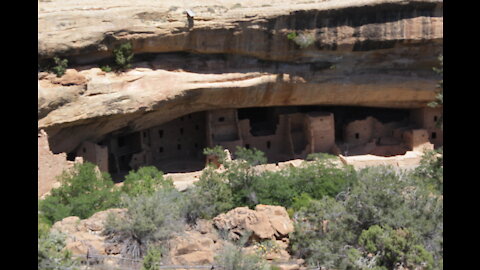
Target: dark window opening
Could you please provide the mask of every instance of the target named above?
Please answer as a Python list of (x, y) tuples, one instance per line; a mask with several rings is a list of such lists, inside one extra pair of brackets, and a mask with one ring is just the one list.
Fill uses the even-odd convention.
[(218, 120), (220, 122), (224, 122), (225, 120), (225, 118), (223, 117), (219, 117)]
[(438, 118), (437, 116), (434, 116), (434, 122), (437, 122)]
[(245, 147), (246, 149), (250, 149), (250, 145), (249, 144), (245, 144)]
[(146, 138), (147, 137), (147, 133), (145, 132), (143, 132), (143, 138)]
[(164, 151), (163, 147), (159, 147), (159, 153), (162, 153)]
[(271, 142), (269, 141), (267, 141), (267, 149), (270, 149), (271, 147)]
[(198, 143), (195, 143), (194, 146), (197, 150), (198, 148)]
[(278, 118), (275, 107), (257, 107), (253, 108), (244, 108), (238, 109), (238, 119), (241, 120), (245, 119), (249, 119), (250, 123), (250, 131), (253, 136), (262, 136), (273, 135), (275, 134), (278, 122)]
[(163, 130), (159, 130), (158, 133), (160, 138), (162, 138), (164, 133)]
[(125, 137), (119, 137), (117, 142), (119, 147), (121, 147), (125, 146)]
[(117, 164), (116, 159), (114, 154), (110, 153), (109, 154), (109, 158), (108, 167), (109, 173), (117, 173), (118, 171), (116, 165)]
[(131, 168), (129, 164), (132, 155), (131, 154), (127, 154), (119, 157), (119, 166), (121, 171), (127, 171), (131, 170)]
[(71, 152), (67, 154), (67, 160), (70, 161), (75, 161), (75, 157), (76, 157), (75, 153), (73, 153)]
[(359, 133), (355, 133), (355, 139), (359, 139)]
[(431, 138), (434, 139), (436, 139), (437, 135), (436, 137), (436, 132), (432, 132), (431, 134)]
[(181, 145), (179, 143), (177, 146), (177, 150), (181, 150)]
[(83, 153), (86, 153), (86, 148), (84, 146), (83, 151)]

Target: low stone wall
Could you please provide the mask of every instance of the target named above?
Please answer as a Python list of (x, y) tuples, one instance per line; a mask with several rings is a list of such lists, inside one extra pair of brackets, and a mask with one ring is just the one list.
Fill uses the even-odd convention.
[(400, 155), (389, 157), (383, 157), (371, 155), (362, 155), (352, 156), (346, 157), (342, 155), (339, 155), (340, 159), (343, 163), (347, 165), (352, 165), (356, 169), (360, 169), (369, 166), (389, 165), (400, 168), (405, 169), (413, 169), (419, 165), (423, 154), (422, 152), (414, 151), (407, 151), (405, 155)]

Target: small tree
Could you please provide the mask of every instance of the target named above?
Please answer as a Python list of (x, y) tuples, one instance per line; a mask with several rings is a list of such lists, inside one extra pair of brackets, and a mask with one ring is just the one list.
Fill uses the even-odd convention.
[(259, 173), (255, 170), (254, 166), (265, 163), (267, 160), (263, 152), (256, 149), (248, 149), (237, 146), (237, 150), (235, 153), (236, 159), (233, 160), (224, 164), (226, 169), (225, 175), (232, 190), (234, 203), (239, 206), (242, 205), (247, 205), (252, 206), (259, 203), (258, 199), (253, 188), (255, 180)]
[(374, 254), (381, 254), (376, 263), (379, 266), (383, 266), (389, 269), (393, 269), (397, 265), (403, 265), (410, 269), (417, 269), (419, 266), (422, 269), (433, 269), (433, 257), (419, 242), (415, 235), (407, 229), (394, 229), (388, 226), (382, 227), (377, 225), (373, 225), (368, 230), (364, 230), (361, 234), (358, 241), (360, 248), (364, 253), (366, 258), (367, 253)]
[(130, 63), (134, 56), (133, 51), (132, 44), (129, 42), (122, 44), (113, 50), (114, 59), (116, 66), (117, 70), (125, 70), (130, 68), (131, 67)]
[(215, 260), (217, 264), (222, 266), (222, 269), (227, 270), (271, 270), (270, 266), (259, 256), (255, 254), (245, 254), (241, 249), (241, 247), (230, 244), (226, 244), (220, 253), (216, 256)]
[(145, 195), (149, 195), (153, 194), (157, 190), (162, 188), (165, 189), (170, 189), (174, 188), (173, 181), (169, 178), (164, 178), (163, 172), (159, 171), (156, 167), (152, 166), (145, 167), (141, 167), (136, 171), (132, 170), (125, 178), (121, 191), (131, 196)]
[(52, 71), (59, 77), (63, 76), (65, 72), (68, 65), (68, 60), (66, 59), (61, 59), (57, 57), (54, 57), (53, 59), (55, 64), (56, 65), (52, 67)]
[(139, 258), (146, 254), (146, 248), (151, 244), (167, 240), (175, 233), (183, 229), (185, 223), (182, 213), (184, 199), (181, 193), (174, 189), (160, 189), (151, 195), (143, 195), (132, 197), (125, 195), (122, 198), (121, 206), (128, 209), (126, 216), (108, 215), (105, 227), (105, 234), (109, 236), (110, 240), (114, 242), (123, 242), (124, 246), (123, 254), (135, 258)]
[(142, 266), (141, 270), (160, 270), (161, 253), (160, 249), (154, 246), (149, 246), (147, 252), (147, 254), (143, 257)]
[(39, 209), (45, 217), (53, 223), (68, 216), (77, 216), (83, 219), (87, 218), (97, 212), (116, 206), (118, 202), (119, 192), (115, 189), (113, 181), (108, 173), (102, 173), (97, 170), (94, 164), (86, 162), (82, 164), (77, 163), (71, 171), (65, 171), (60, 177), (61, 186), (51, 190), (51, 194), (43, 200), (39, 202)]
[(212, 167), (208, 167), (203, 171), (199, 181), (195, 182), (194, 187), (188, 190), (186, 194), (186, 199), (185, 208), (186, 218), (189, 223), (194, 223), (199, 218), (210, 219), (221, 213), (232, 209), (234, 206), (232, 198), (232, 191), (221, 173), (216, 172)]
[(38, 270), (57, 270), (64, 269), (75, 270), (80, 269), (78, 263), (71, 258), (71, 253), (65, 249), (65, 235), (55, 232), (50, 232), (47, 230), (41, 230), (39, 227), (38, 242)]

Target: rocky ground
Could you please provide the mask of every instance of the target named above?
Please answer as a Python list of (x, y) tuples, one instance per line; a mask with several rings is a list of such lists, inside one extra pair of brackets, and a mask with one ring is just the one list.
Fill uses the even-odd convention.
[[(284, 207), (279, 206), (257, 205), (254, 210), (244, 207), (239, 207), (219, 215), (211, 220), (198, 220), (195, 225), (186, 226), (182, 232), (172, 236), (167, 245), (170, 247), (167, 255), (163, 262), (178, 265), (210, 265), (215, 263), (215, 257), (225, 246), (228, 242), (238, 240), (242, 237), (249, 237), (247, 245), (242, 249), (246, 252), (260, 254), (272, 264), (284, 269), (300, 269), (303, 261), (292, 258), (287, 251), (289, 243), (288, 234), (294, 231), (293, 222), (289, 217)], [(110, 242), (111, 237), (106, 237), (104, 233), (105, 228), (104, 224), (109, 214), (120, 215), (125, 215), (127, 209), (111, 209), (98, 212), (88, 219), (81, 220), (77, 217), (68, 217), (55, 223), (51, 230), (63, 233), (67, 236), (66, 241), (66, 248), (71, 251), (74, 256), (81, 257), (92, 257), (99, 256), (103, 258), (98, 263), (113, 266), (121, 264), (122, 251), (123, 247), (121, 243)], [(265, 248), (261, 243), (268, 239), (273, 247)]]

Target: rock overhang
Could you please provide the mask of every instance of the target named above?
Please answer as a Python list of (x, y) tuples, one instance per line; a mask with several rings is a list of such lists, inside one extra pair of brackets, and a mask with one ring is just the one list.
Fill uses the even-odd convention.
[[(57, 6), (41, 2), (39, 8), (39, 59), (60, 55), (69, 58), (72, 63), (93, 63), (108, 56), (114, 45), (127, 40), (133, 42), (136, 54), (151, 53), (154, 57), (144, 62), (151, 69), (139, 68), (121, 75), (102, 74), (98, 69), (86, 67), (82, 72), (89, 81), (81, 86), (39, 86), (39, 129), (45, 129), (52, 140), (58, 143), (58, 151), (68, 152), (81, 142), (87, 140), (97, 141), (114, 131), (132, 132), (151, 127), (190, 113), (212, 109), (300, 105), (344, 105), (401, 108), (421, 108), (434, 99), (438, 78), (431, 70), (443, 48), (443, 1), (369, 1), (318, 1), (311, 4), (299, 4), (294, 1), (285, 1), (270, 7), (254, 4), (247, 9), (212, 13), (197, 6), (194, 29), (185, 29), (177, 25), (185, 18), (180, 9), (167, 12), (172, 7), (162, 4), (153, 7), (150, 1), (143, 1), (136, 7), (107, 1), (100, 3), (86, 1), (82, 9), (70, 1)], [(182, 68), (174, 70), (162, 66), (163, 61), (174, 58), (177, 52), (189, 52), (193, 55), (206, 55), (214, 60), (197, 59), (187, 63), (207, 63), (195, 69), (185, 70), (185, 65), (179, 65), (183, 56), (172, 65)], [(286, 33), (316, 30), (316, 44), (302, 50), (285, 35)], [(232, 68), (217, 67), (215, 54), (228, 55), (222, 63), (252, 62)], [(70, 20), (59, 14), (60, 10), (72, 13)], [(260, 69), (254, 66), (263, 64), (268, 67)], [(174, 55), (166, 58), (166, 51)], [(120, 17), (124, 22), (116, 24)], [(207, 1), (205, 6), (214, 5)]]

